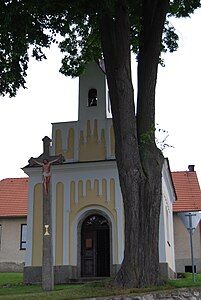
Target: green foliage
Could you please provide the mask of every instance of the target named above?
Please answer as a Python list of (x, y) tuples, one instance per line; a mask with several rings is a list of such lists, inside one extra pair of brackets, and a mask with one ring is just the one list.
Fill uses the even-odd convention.
[(170, 0), (170, 14), (171, 16), (180, 17), (189, 17), (194, 11), (196, 9), (200, 7), (201, 7), (201, 4), (200, 0)]
[[(115, 26), (114, 8), (117, 2), (116, 0), (105, 0), (99, 1), (81, 0), (77, 1), (69, 0), (42, 0), (2, 0), (0, 3), (0, 72), (1, 76), (0, 85), (0, 95), (4, 96), (7, 94), (11, 97), (15, 96), (20, 87), (26, 88), (26, 80), (29, 58), (28, 51), (31, 45), (32, 52), (32, 56), (39, 60), (46, 59), (45, 55), (43, 51), (43, 47), (50, 47), (51, 43), (58, 43), (57, 39), (58, 35), (62, 36), (62, 40), (59, 45), (60, 49), (65, 55), (62, 61), (62, 67), (60, 71), (65, 75), (77, 76), (81, 74), (89, 61), (102, 58), (102, 52), (99, 31), (99, 21), (103, 14), (107, 13), (111, 15)], [(131, 51), (138, 53), (139, 39), (141, 24), (141, 11), (143, 0), (133, 1), (130, 0), (129, 3)], [(196, 8), (200, 7), (200, 0), (170, 0), (170, 10), (169, 15), (178, 17), (189, 16)], [(175, 51), (178, 46), (177, 42), (178, 38), (174, 28), (166, 21), (161, 49), (163, 51)]]
[(78, 76), (82, 73), (86, 64), (91, 61), (100, 59), (102, 57), (101, 52), (101, 48), (99, 35), (97, 33), (99, 28), (93, 28), (90, 24), (90, 20), (86, 18), (83, 22), (82, 26), (79, 24), (69, 26), (68, 31), (65, 35), (64, 39), (59, 46), (62, 52), (66, 54), (62, 61), (62, 67), (60, 70), (64, 75), (69, 76), (74, 76), (72, 77)]
[(140, 140), (140, 146), (142, 147), (146, 145), (153, 144), (155, 139), (155, 126), (153, 125), (148, 131), (142, 134), (141, 133)]
[(49, 292), (43, 292), (41, 286), (37, 285), (23, 285), (22, 283), (23, 273), (0, 273), (0, 299), (42, 299), (52, 299), (57, 300), (66, 299), (77, 299), (99, 297), (103, 297), (119, 295), (127, 295), (132, 294), (149, 293), (153, 291), (162, 290), (164, 291), (169, 289), (176, 288), (192, 287), (201, 285), (201, 274), (196, 274), (196, 281), (194, 284), (192, 281), (192, 273), (186, 273), (183, 278), (172, 280), (168, 280), (164, 286), (154, 287), (139, 289), (140, 288), (132, 289), (126, 289), (114, 288), (110, 286), (110, 280), (107, 279), (105, 280), (93, 282), (75, 284), (55, 285), (55, 291)]
[(0, 85), (0, 95), (9, 94), (11, 97), (16, 95), (17, 90), (21, 87), (25, 88), (25, 78), (27, 74), (28, 63), (29, 61), (28, 50), (30, 45), (33, 45), (32, 55), (38, 60), (45, 58), (42, 47), (49, 47), (53, 38), (45, 33), (46, 25), (46, 18), (40, 16), (32, 2), (33, 1), (18, 1), (14, 0), (12, 1), (1, 1), (0, 4), (0, 72), (1, 76)]
[(163, 41), (162, 48), (162, 52), (168, 52), (166, 51), (172, 52), (176, 51), (178, 48), (178, 42), (179, 38), (176, 32), (174, 27), (172, 26), (168, 20), (166, 20), (164, 30)]

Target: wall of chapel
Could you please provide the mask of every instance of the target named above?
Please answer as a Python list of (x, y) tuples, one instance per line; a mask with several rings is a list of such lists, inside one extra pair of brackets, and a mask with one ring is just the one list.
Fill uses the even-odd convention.
[(106, 122), (107, 126), (101, 126), (101, 122), (96, 119), (92, 120), (86, 120), (85, 126), (78, 128), (77, 122), (69, 122), (64, 125), (63, 123), (54, 125), (53, 134), (53, 152), (56, 155), (62, 154), (66, 161), (97, 161), (109, 159), (114, 158), (115, 154), (115, 143), (113, 126), (111, 120), (106, 120), (109, 122)]
[[(53, 213), (53, 223), (55, 227), (53, 231), (55, 231), (54, 247), (55, 251), (55, 255), (54, 265), (63, 265), (63, 257), (65, 256), (64, 249), (68, 248), (67, 252), (69, 256), (68, 260), (70, 265), (73, 264), (73, 257), (75, 250), (74, 248), (75, 244), (75, 237), (73, 233), (73, 223), (78, 213), (85, 208), (96, 207), (101, 207), (107, 210), (111, 214), (116, 228), (112, 231), (116, 233), (114, 239), (117, 242), (118, 238), (117, 214), (115, 196), (115, 182), (114, 178), (107, 179), (103, 177), (100, 181), (94, 177), (94, 181), (89, 179), (76, 181), (72, 180), (69, 185), (70, 188), (67, 192), (67, 199), (64, 198), (64, 193), (65, 185), (61, 182), (57, 182), (56, 187), (56, 194), (55, 205), (56, 210)], [(42, 184), (36, 184), (34, 188), (33, 218), (32, 256), (32, 266), (42, 266), (42, 213), (43, 209), (42, 204)], [(64, 245), (64, 219), (67, 218), (67, 213), (69, 213), (67, 227), (69, 240), (67, 241), (67, 245)], [(69, 202), (70, 206), (70, 212), (64, 211), (65, 201)], [(114, 256), (118, 258), (118, 244), (113, 245), (115, 254)], [(119, 263), (118, 260), (112, 263)]]

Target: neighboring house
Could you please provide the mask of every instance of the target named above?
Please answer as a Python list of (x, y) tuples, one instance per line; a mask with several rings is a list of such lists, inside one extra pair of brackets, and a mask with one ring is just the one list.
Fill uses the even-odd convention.
[[(173, 205), (174, 217), (174, 229), (175, 251), (175, 257), (176, 269), (177, 273), (192, 272), (191, 252), (190, 245), (190, 241), (189, 234), (178, 214), (178, 213), (183, 212), (196, 212), (201, 211), (201, 192), (196, 172), (194, 170), (194, 165), (189, 165), (189, 171), (173, 172), (172, 173), (173, 180), (177, 196), (177, 199)], [(198, 225), (193, 235), (193, 250), (194, 256), (195, 270), (197, 273), (201, 273), (201, 244), (200, 229), (200, 225)]]
[(27, 222), (28, 186), (28, 178), (18, 178), (13, 179), (9, 178), (10, 179), (4, 179), (0, 181), (0, 272), (7, 271), (22, 271), (24, 266), (25, 259)]
[[(81, 277), (94, 277), (111, 276), (115, 274), (119, 268), (123, 259), (124, 251), (124, 214), (122, 197), (115, 157), (115, 145), (113, 127), (105, 75), (96, 64), (90, 64), (84, 74), (79, 79), (79, 109), (78, 122), (68, 122), (54, 123), (52, 130), (52, 143), (49, 150), (52, 156), (63, 154), (65, 161), (62, 165), (52, 165), (52, 209), (53, 239), (53, 251), (56, 282), (66, 282), (70, 279), (77, 279)], [(25, 281), (32, 282), (41, 281), (42, 251), (42, 241), (44, 230), (42, 224), (42, 167), (27, 165), (23, 170), (29, 177), (27, 237), (27, 246), (24, 273)], [(170, 172), (168, 161), (164, 161), (162, 182), (163, 190), (161, 206), (159, 252), (162, 274), (167, 277), (175, 276), (175, 268), (172, 204), (176, 198)]]

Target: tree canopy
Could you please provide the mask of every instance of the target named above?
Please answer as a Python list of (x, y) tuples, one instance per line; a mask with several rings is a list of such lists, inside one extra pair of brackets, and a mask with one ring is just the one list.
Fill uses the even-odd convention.
[[(65, 56), (62, 62), (61, 72), (68, 76), (79, 76), (83, 71), (87, 63), (92, 60), (102, 58), (103, 54), (101, 46), (98, 20), (104, 11), (114, 11), (115, 0), (97, 1), (90, 1), (84, 0), (78, 1), (66, 0), (54, 1), (24, 0), (1, 0), (0, 5), (0, 72), (1, 76), (0, 87), (0, 95), (4, 96), (7, 94), (11, 97), (15, 96), (20, 87), (25, 88), (29, 57), (29, 50), (31, 47), (31, 54), (37, 60), (41, 60), (46, 58), (42, 47), (50, 47), (51, 43), (58, 43), (59, 47)], [(128, 1), (129, 6), (130, 28), (130, 47), (133, 52), (137, 54), (139, 49), (139, 40), (141, 11), (143, 0), (136, 1)], [(183, 17), (189, 17), (196, 8), (200, 7), (200, 0), (170, 0), (168, 16)], [(175, 51), (178, 46), (178, 37), (175, 29), (167, 19), (163, 31), (163, 38), (161, 46), (161, 51)], [(62, 41), (58, 42), (58, 35), (62, 37)]]

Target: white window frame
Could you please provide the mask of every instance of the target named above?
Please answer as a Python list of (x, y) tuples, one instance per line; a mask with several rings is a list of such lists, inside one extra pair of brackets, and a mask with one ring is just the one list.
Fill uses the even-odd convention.
[(26, 250), (26, 246), (27, 234), (27, 224), (21, 224), (21, 228), (20, 243), (20, 250)]

